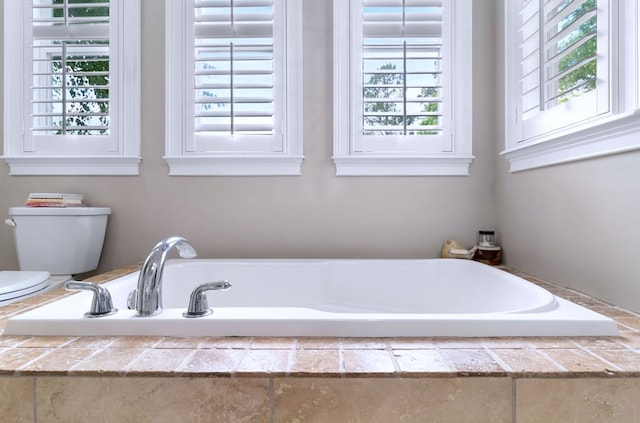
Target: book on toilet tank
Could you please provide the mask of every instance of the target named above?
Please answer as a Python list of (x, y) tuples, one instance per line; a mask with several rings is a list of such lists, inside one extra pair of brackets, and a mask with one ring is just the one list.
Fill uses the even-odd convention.
[(83, 201), (83, 194), (79, 194), (57, 193), (29, 193), (29, 199), (57, 199), (72, 200), (76, 200)]
[(51, 193), (30, 193), (25, 205), (31, 207), (73, 207), (84, 206), (83, 201), (83, 194)]

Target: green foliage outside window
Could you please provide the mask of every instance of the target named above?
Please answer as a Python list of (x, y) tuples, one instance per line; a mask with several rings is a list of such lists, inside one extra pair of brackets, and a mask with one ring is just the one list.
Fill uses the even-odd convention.
[[(52, 56), (53, 86), (60, 87), (53, 90), (54, 99), (61, 100), (65, 109), (64, 126), (61, 119), (53, 124), (69, 129), (60, 129), (56, 134), (92, 135), (109, 133), (109, 57), (107, 53), (88, 54), (93, 49), (97, 51), (96, 47), (109, 47), (108, 40), (84, 40), (71, 42), (63, 41), (57, 43), (64, 44), (64, 61), (62, 56)], [(67, 18), (105, 18), (109, 16), (109, 10), (108, 1), (102, 0), (66, 0), (67, 6)], [(64, 18), (65, 8), (58, 8), (53, 10), (54, 18)], [(86, 24), (79, 20), (73, 25), (90, 25), (98, 20), (86, 19)], [(64, 4), (65, 0), (54, 0), (54, 4)], [(90, 4), (105, 5), (96, 7)]]

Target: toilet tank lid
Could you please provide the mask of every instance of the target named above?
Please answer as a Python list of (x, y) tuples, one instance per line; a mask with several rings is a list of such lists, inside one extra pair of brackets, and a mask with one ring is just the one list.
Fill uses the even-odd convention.
[(107, 207), (9, 207), (9, 216), (37, 215), (41, 216), (46, 215), (74, 215), (79, 216), (102, 215), (107, 215), (111, 214), (111, 209)]

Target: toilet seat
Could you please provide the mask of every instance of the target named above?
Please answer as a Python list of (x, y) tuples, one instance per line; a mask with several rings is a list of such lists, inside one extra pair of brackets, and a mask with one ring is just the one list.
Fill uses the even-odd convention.
[(47, 271), (0, 271), (0, 306), (30, 296), (34, 295), (42, 291), (58, 286), (71, 277), (63, 277), (51, 276)]

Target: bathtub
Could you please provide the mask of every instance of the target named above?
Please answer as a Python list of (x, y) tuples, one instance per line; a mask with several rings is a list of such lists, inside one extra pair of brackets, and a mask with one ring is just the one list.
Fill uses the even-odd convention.
[[(211, 336), (325, 336), (348, 337), (406, 337), (437, 336), (478, 337), (515, 336), (606, 336), (618, 334), (615, 322), (606, 317), (553, 295), (549, 291), (511, 274), (473, 261), (452, 259), (406, 260), (225, 260), (192, 259), (167, 261), (163, 277), (163, 312), (150, 317), (137, 317), (126, 306), (127, 295), (137, 284), (138, 272), (127, 275), (102, 285), (108, 288), (119, 311), (114, 315), (92, 319), (84, 317), (93, 297), (87, 292), (77, 293), (8, 319), (4, 333), (12, 335), (53, 335), (76, 336), (100, 335)], [(213, 313), (205, 317), (188, 319), (182, 316), (187, 307), (191, 291), (199, 284), (223, 279), (231, 281), (232, 287), (225, 291), (208, 291), (207, 298)]]

